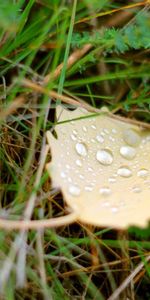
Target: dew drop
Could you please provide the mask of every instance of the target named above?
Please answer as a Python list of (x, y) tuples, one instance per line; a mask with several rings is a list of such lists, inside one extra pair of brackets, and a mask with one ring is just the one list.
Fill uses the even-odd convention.
[(122, 177), (126, 177), (127, 178), (132, 176), (132, 173), (130, 169), (126, 166), (123, 166), (119, 168), (117, 172), (118, 175)]
[(66, 167), (68, 170), (71, 169), (70, 165), (66, 164)]
[(135, 147), (137, 147), (140, 143), (141, 139), (139, 134), (133, 129), (126, 129), (123, 134), (124, 141), (129, 145)]
[(77, 140), (77, 137), (73, 134), (71, 134), (71, 138), (73, 141)]
[(135, 185), (132, 189), (133, 192), (136, 193), (141, 193), (142, 191), (140, 187), (136, 186)]
[(82, 166), (82, 164), (81, 160), (77, 159), (76, 161), (76, 165), (80, 167)]
[(143, 168), (144, 169), (140, 169), (137, 173), (138, 176), (144, 178), (142, 177), (147, 177), (148, 173), (148, 170)]
[(85, 188), (85, 191), (90, 191), (90, 193), (93, 189), (93, 187), (89, 186), (85, 186), (84, 190)]
[(118, 133), (117, 132), (117, 131), (114, 127), (112, 130), (113, 135), (114, 134)]
[(115, 142), (115, 138), (114, 138), (111, 136), (109, 136), (109, 140), (113, 142)]
[(95, 141), (92, 137), (91, 142), (94, 143), (95, 143)]
[(76, 135), (77, 135), (77, 131), (75, 130), (73, 130), (73, 134)]
[(78, 186), (72, 185), (69, 187), (69, 193), (73, 196), (79, 196), (81, 192), (80, 188)]
[(136, 153), (136, 151), (133, 147), (129, 146), (122, 146), (120, 149), (120, 154), (125, 158), (129, 160), (131, 160), (135, 157)]
[(117, 206), (115, 206), (111, 207), (112, 214), (113, 213), (117, 213), (119, 209), (118, 208)]
[(104, 141), (104, 140), (103, 136), (99, 135), (98, 136), (97, 134), (96, 139), (98, 142), (103, 143)]
[(115, 183), (116, 182), (116, 178), (112, 177), (109, 177), (108, 182), (111, 183)]
[(92, 172), (94, 170), (90, 167), (88, 167), (88, 171)]
[(96, 158), (101, 164), (106, 165), (111, 165), (113, 161), (113, 156), (111, 151), (106, 149), (100, 149), (102, 150), (98, 150), (96, 154)]
[(72, 181), (71, 177), (68, 177), (68, 182), (71, 183)]
[(82, 143), (77, 143), (75, 147), (78, 154), (85, 157), (87, 154), (87, 150), (86, 146)]
[(99, 189), (99, 193), (104, 196), (109, 196), (111, 193), (111, 189), (110, 188), (106, 186), (107, 187), (103, 187)]
[(109, 134), (109, 130), (105, 128), (102, 130), (107, 134)]
[(84, 126), (82, 128), (84, 132), (87, 132), (87, 128), (88, 127)]
[(96, 130), (96, 126), (95, 125), (91, 125), (91, 128)]
[(103, 201), (101, 204), (102, 207), (109, 207), (110, 206), (110, 202), (108, 201)]
[(103, 131), (101, 131), (101, 135), (104, 136), (105, 136), (105, 132)]
[(60, 174), (60, 175), (62, 178), (66, 178), (66, 176), (65, 172), (62, 171)]
[(84, 179), (85, 178), (84, 175), (80, 174), (79, 177), (79, 178)]

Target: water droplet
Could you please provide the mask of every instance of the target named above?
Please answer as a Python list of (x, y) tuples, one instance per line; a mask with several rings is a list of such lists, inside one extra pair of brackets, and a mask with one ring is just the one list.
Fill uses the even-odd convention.
[(118, 208), (117, 206), (115, 206), (111, 207), (112, 214), (113, 213), (117, 213), (119, 209)]
[(88, 127), (84, 126), (82, 128), (84, 132), (87, 132), (87, 128)]
[(73, 141), (77, 140), (77, 137), (73, 134), (71, 134), (71, 138)]
[(105, 135), (104, 131), (101, 131), (101, 135), (104, 136), (105, 136)]
[(112, 177), (109, 177), (108, 180), (109, 183), (115, 183), (116, 181), (116, 179)]
[(78, 159), (76, 161), (76, 165), (80, 167), (82, 166), (82, 162)]
[(85, 188), (85, 191), (92, 191), (93, 189), (93, 187), (89, 186), (85, 186), (84, 190)]
[(109, 140), (113, 142), (115, 142), (115, 138), (114, 138), (111, 136), (109, 136)]
[(88, 171), (92, 172), (94, 170), (90, 167), (88, 167)]
[(69, 193), (73, 196), (79, 196), (81, 192), (80, 188), (78, 186), (72, 185), (69, 187)]
[(96, 129), (96, 126), (95, 125), (91, 125), (92, 130), (93, 129)]
[(95, 143), (95, 141), (92, 137), (91, 142), (94, 143)]
[(107, 134), (109, 134), (109, 130), (105, 128), (102, 130)]
[(132, 190), (134, 193), (138, 193), (142, 192), (141, 188), (137, 186), (134, 186), (132, 189)]
[(103, 136), (99, 135), (98, 136), (97, 134), (96, 139), (98, 142), (103, 143), (104, 141), (104, 140)]
[(68, 182), (71, 183), (72, 181), (71, 177), (68, 177)]
[(60, 174), (60, 175), (62, 178), (66, 178), (66, 176), (65, 172), (62, 171)]
[(117, 174), (121, 176), (122, 177), (126, 177), (127, 178), (132, 176), (132, 173), (130, 169), (126, 166), (123, 166), (119, 168), (117, 172)]
[(141, 177), (147, 177), (148, 175), (148, 170), (143, 168), (144, 169), (140, 169), (137, 173), (138, 176)]
[(113, 135), (114, 134), (118, 133), (117, 132), (117, 131), (114, 127), (112, 130)]
[(87, 154), (87, 149), (85, 145), (86, 144), (81, 143), (77, 143), (75, 147), (78, 154), (82, 156), (86, 156)]
[(80, 173), (79, 178), (84, 179), (85, 177), (81, 174)]
[(99, 193), (104, 196), (109, 196), (111, 193), (111, 189), (110, 188), (106, 186), (107, 187), (103, 187), (99, 189)]
[(126, 129), (123, 134), (124, 141), (129, 145), (135, 147), (137, 147), (140, 143), (141, 139), (139, 134), (133, 129)]
[(77, 131), (75, 130), (73, 130), (73, 134), (76, 135), (77, 135)]
[(68, 170), (71, 169), (70, 165), (66, 164), (66, 167)]
[(110, 150), (106, 149), (100, 149), (102, 150), (98, 150), (96, 154), (96, 157), (99, 162), (104, 165), (111, 165), (113, 161), (113, 156)]
[(110, 206), (110, 202), (108, 201), (103, 201), (101, 204), (102, 207), (109, 207)]
[(135, 157), (136, 153), (136, 151), (133, 147), (129, 146), (122, 146), (120, 149), (120, 154), (125, 158), (129, 160), (133, 159)]

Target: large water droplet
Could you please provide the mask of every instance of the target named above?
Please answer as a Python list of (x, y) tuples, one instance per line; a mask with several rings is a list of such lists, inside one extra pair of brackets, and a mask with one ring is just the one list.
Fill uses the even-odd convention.
[(80, 188), (78, 186), (72, 185), (69, 187), (69, 193), (73, 196), (79, 196), (81, 192)]
[(122, 146), (120, 149), (120, 154), (125, 158), (129, 160), (131, 160), (135, 157), (136, 153), (136, 151), (133, 147), (129, 146)]
[(96, 154), (96, 158), (101, 164), (106, 165), (111, 165), (113, 161), (113, 156), (111, 151), (107, 149), (100, 149), (102, 150), (98, 150)]
[(103, 136), (99, 135), (98, 136), (97, 134), (96, 139), (98, 142), (103, 143), (104, 141), (104, 140)]
[(81, 143), (77, 143), (75, 147), (78, 154), (85, 157), (87, 154), (87, 149), (85, 145), (86, 144)]
[(103, 187), (99, 189), (99, 193), (104, 196), (109, 196), (111, 193), (111, 189), (110, 188), (106, 186), (107, 187)]
[(137, 173), (138, 176), (144, 178), (148, 176), (148, 170), (143, 168), (144, 169), (140, 169)]
[(124, 141), (129, 145), (135, 147), (137, 147), (140, 143), (141, 139), (139, 134), (133, 129), (126, 129), (123, 134)]
[(127, 178), (132, 176), (132, 173), (130, 169), (126, 166), (123, 166), (119, 168), (117, 172), (118, 175), (122, 177), (126, 177)]

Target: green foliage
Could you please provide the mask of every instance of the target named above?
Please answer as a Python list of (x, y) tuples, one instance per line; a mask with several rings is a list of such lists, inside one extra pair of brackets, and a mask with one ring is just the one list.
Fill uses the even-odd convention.
[(135, 238), (140, 239), (146, 240), (146, 239), (150, 238), (150, 226), (149, 226), (146, 228), (132, 227), (128, 229), (129, 234), (131, 234), (135, 236)]
[(20, 13), (20, 9), (21, 3), (24, 1), (16, 1), (16, 4), (14, 0), (13, 6), (11, 0), (7, 0), (3, 1), (0, 1), (0, 30), (7, 30), (10, 32), (15, 32), (19, 19)]
[(130, 24), (127, 26), (121, 29), (110, 28), (99, 32), (94, 32), (92, 36), (87, 32), (79, 33), (75, 33), (73, 36), (72, 43), (72, 47), (81, 47), (86, 44), (91, 43), (94, 47), (101, 46), (105, 48), (107, 52), (111, 52), (113, 51), (117, 53), (123, 53), (129, 50), (134, 49), (146, 49), (150, 47), (150, 21), (149, 17), (147, 13), (140, 13), (135, 19), (135, 20), (134, 24)]

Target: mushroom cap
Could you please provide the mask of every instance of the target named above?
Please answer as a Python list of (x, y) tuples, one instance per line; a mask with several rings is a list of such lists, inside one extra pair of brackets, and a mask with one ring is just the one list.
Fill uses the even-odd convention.
[(58, 139), (54, 138), (50, 131), (47, 132), (47, 138), (52, 154), (52, 161), (46, 165), (52, 180), (53, 186), (61, 189), (64, 199), (69, 206), (77, 212), (79, 221), (97, 226), (106, 227), (106, 226), (123, 229), (133, 225), (144, 227), (150, 219), (150, 131), (142, 129), (135, 125), (111, 118), (103, 112), (97, 115), (94, 115), (87, 111), (81, 108), (71, 111), (64, 109), (60, 106), (57, 107), (57, 117), (59, 117), (59, 122), (55, 128)]

